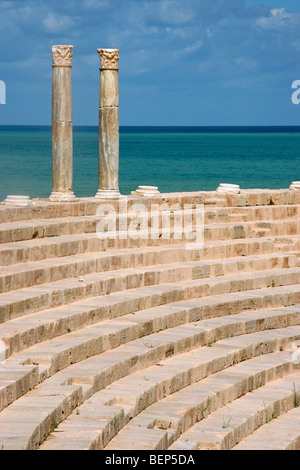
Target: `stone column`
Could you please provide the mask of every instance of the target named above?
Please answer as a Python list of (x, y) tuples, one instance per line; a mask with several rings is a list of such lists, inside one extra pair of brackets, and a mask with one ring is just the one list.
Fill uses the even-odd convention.
[(71, 71), (73, 46), (63, 45), (52, 46), (53, 63), (52, 94), (52, 192), (50, 198), (51, 201), (72, 201), (76, 200), (75, 196), (72, 190), (73, 182), (73, 140), (72, 117)]
[(116, 198), (120, 197), (119, 186), (119, 101), (118, 70), (119, 50), (115, 49), (98, 49), (97, 51), (101, 59), (100, 78), (99, 122), (99, 189), (95, 197), (98, 198)]

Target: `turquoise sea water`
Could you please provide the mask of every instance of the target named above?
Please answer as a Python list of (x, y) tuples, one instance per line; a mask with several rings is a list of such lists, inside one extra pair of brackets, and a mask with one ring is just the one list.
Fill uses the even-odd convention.
[[(128, 194), (140, 185), (156, 185), (161, 192), (215, 190), (221, 182), (238, 184), (243, 188), (268, 188), (273, 189), (288, 188), (291, 182), (300, 179), (300, 127), (269, 128), (160, 128), (124, 127), (120, 129), (120, 189), (123, 194)], [(51, 194), (52, 182), (51, 157), (51, 127), (22, 127), (0, 126), (0, 201), (4, 200), (8, 194), (22, 194), (34, 197), (47, 197)], [(78, 128), (74, 127), (74, 191), (77, 196), (94, 196), (98, 189), (98, 136), (96, 127)]]

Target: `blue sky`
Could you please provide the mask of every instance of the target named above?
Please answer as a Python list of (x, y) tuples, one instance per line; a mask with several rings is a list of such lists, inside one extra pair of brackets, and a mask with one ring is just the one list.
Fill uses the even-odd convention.
[(51, 124), (51, 88), (52, 72), (51, 46), (55, 44), (74, 44), (72, 77), (73, 95), (73, 125), (97, 125), (100, 62), (96, 48), (120, 48), (119, 72), (120, 94), (120, 125), (300, 125), (300, 106), (291, 104), (292, 82), (300, 79), (300, 0), (53, 0), (0, 0), (0, 80), (6, 81), (7, 105), (0, 105), (0, 124)]

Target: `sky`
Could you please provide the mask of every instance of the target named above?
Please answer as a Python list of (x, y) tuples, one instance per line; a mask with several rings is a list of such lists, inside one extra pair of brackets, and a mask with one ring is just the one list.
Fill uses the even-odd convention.
[(0, 0), (0, 80), (6, 84), (6, 104), (0, 104), (0, 125), (51, 125), (52, 45), (61, 44), (73, 45), (72, 89), (74, 125), (97, 125), (98, 117), (100, 61), (97, 48), (116, 48), (120, 49), (119, 74), (120, 102), (120, 126), (212, 126), (261, 125), (300, 125), (300, 107), (292, 103), (292, 83), (300, 78), (300, 0), (50, 0)]

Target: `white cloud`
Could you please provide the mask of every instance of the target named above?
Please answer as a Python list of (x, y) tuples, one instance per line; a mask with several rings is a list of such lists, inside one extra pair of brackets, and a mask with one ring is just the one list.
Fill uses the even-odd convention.
[(198, 50), (198, 49), (202, 47), (203, 43), (200, 39), (198, 42), (197, 40), (197, 42), (186, 47), (184, 50), (185, 53), (191, 53)]
[(190, 54), (197, 51), (198, 50), (202, 47), (203, 43), (200, 39), (199, 41), (196, 42), (188, 45), (186, 47), (182, 47), (174, 50), (171, 56), (174, 60), (182, 59), (186, 57)]
[(295, 20), (297, 19), (298, 15), (289, 13), (287, 11), (284, 7), (279, 9), (271, 9), (270, 12), (270, 16), (268, 17), (262, 17), (257, 19), (255, 23), (265, 29), (276, 29), (281, 28), (289, 24)]
[(48, 67), (50, 69), (49, 61), (50, 53), (45, 53), (41, 54), (34, 53), (33, 55), (28, 58), (21, 60), (14, 60), (16, 61), (10, 63), (10, 67), (14, 69), (18, 69), (25, 70), (25, 69), (32, 70), (44, 70)]
[(105, 9), (110, 7), (110, 3), (108, 1), (98, 0), (85, 0), (83, 4), (84, 9), (85, 8), (94, 9)]
[(257, 66), (257, 61), (245, 58), (246, 57), (239, 57), (241, 58), (237, 58), (234, 62), (238, 65), (247, 70), (254, 70)]
[(98, 54), (94, 53), (95, 54), (86, 54), (81, 56), (81, 60), (84, 61), (85, 64), (89, 66), (98, 67), (96, 66), (100, 67), (100, 60)]
[(13, 3), (9, 1), (4, 1), (0, 4), (0, 8), (5, 9), (9, 9), (13, 7)]
[(292, 44), (293, 47), (298, 51), (300, 51), (300, 40), (296, 40), (298, 41), (294, 41)]
[[(203, 84), (209, 89), (218, 83), (223, 87), (245, 89), (259, 87), (274, 88), (276, 84), (286, 83), (290, 76), (297, 78), (297, 62), (294, 57), (300, 49), (299, 31), (300, 17), (300, 5), (293, 13), (287, 8), (269, 8), (261, 5), (251, 9), (244, 8), (244, 0), (81, 0), (26, 0), (0, 0), (0, 49), (1, 78), (19, 80), (23, 83), (34, 81), (39, 83), (48, 90), (51, 71), (51, 44), (74, 44), (74, 86), (80, 82), (92, 102), (94, 98), (90, 87), (97, 87), (100, 61), (96, 51), (98, 47), (118, 47), (120, 51), (120, 82), (122, 87), (131, 87), (132, 93), (140, 87), (142, 97), (141, 102), (152, 105), (147, 87), (157, 86), (157, 96), (164, 91), (169, 96), (172, 92), (184, 93), (186, 89)], [(79, 103), (82, 97), (74, 94), (74, 100)]]
[(187, 25), (195, 18), (196, 14), (196, 10), (191, 6), (191, 2), (182, 2), (182, 0), (165, 0), (158, 2), (146, 2), (146, 7), (145, 11), (146, 15), (146, 19), (149, 24), (153, 24), (163, 26), (174, 26)]
[(46, 28), (49, 32), (56, 33), (67, 30), (68, 29), (74, 25), (74, 21), (69, 17), (57, 15), (55, 15), (51, 12), (50, 12), (47, 17), (47, 18), (43, 20), (43, 23)]
[(239, 78), (236, 78), (230, 79), (222, 83), (222, 88), (227, 89), (249, 89), (253, 88), (258, 89), (264, 89), (265, 87), (265, 80), (260, 77), (243, 77)]

